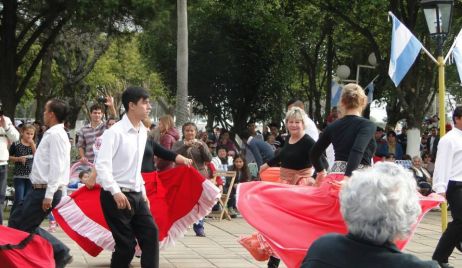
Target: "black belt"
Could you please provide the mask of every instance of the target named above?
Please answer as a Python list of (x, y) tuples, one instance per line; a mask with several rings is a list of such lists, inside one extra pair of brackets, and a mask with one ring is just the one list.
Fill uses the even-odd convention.
[[(32, 184), (32, 188), (35, 190), (40, 189), (47, 189), (47, 184)], [(62, 190), (62, 186), (59, 186), (57, 190)]]
[(462, 187), (462, 181), (455, 181), (449, 180), (448, 186), (450, 185), (460, 187)]
[(138, 192), (134, 190), (129, 188), (124, 187), (120, 187), (121, 192), (128, 193), (136, 193)]

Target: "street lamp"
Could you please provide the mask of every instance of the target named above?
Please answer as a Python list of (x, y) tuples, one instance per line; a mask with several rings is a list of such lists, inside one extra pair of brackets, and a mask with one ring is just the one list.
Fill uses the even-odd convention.
[[(445, 65), (442, 50), (443, 44), (449, 31), (452, 15), (453, 0), (422, 0), (421, 3), (429, 30), (430, 36), (436, 39), (437, 43), (438, 78), (439, 90), (438, 88), (439, 110), (439, 118), (440, 138), (445, 134), (446, 117), (445, 106), (445, 75), (444, 71)], [(447, 226), (447, 203), (442, 203), (442, 212), (441, 216), (442, 220), (442, 227), (444, 231)]]
[(447, 35), (449, 31), (452, 15), (453, 0), (422, 0), (421, 3), (429, 30), (430, 36), (435, 38), (438, 42), (437, 51), (438, 57), (442, 52), (442, 46)]

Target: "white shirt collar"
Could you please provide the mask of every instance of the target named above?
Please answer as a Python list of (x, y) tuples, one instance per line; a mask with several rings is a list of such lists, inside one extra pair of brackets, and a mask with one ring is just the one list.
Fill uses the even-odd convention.
[[(121, 121), (121, 125), (122, 129), (126, 132), (135, 131), (133, 132), (138, 132), (139, 130), (134, 127), (132, 123), (129, 119), (127, 115), (126, 114), (122, 117)], [(140, 124), (140, 129), (145, 127), (142, 123), (141, 121)]]

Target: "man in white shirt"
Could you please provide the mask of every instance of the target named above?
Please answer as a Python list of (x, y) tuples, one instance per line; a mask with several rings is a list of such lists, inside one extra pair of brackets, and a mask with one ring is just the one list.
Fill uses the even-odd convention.
[[(3, 208), (3, 204), (6, 196), (7, 176), (7, 170), (9, 155), (8, 144), (15, 142), (19, 140), (19, 133), (14, 126), (11, 121), (11, 119), (3, 115), (3, 112), (0, 116), (0, 208)], [(0, 209), (0, 225), (4, 224), (3, 223), (3, 209)], [(0, 105), (0, 111), (1, 109), (1, 103)]]
[(100, 149), (97, 156), (95, 166), (99, 182), (103, 188), (100, 197), (101, 204), (104, 216), (111, 230), (115, 243), (115, 248), (111, 260), (111, 267), (128, 267), (135, 253), (136, 239), (142, 250), (141, 261), (141, 267), (159, 267), (158, 231), (151, 214), (144, 184), (141, 174), (141, 166), (147, 138), (147, 130), (140, 121), (149, 115), (151, 108), (146, 90), (139, 87), (129, 87), (122, 93), (122, 102), (126, 112), (120, 121), (104, 132)]
[(62, 101), (54, 99), (46, 103), (43, 115), (44, 122), (48, 129), (44, 134), (34, 156), (34, 160), (30, 177), (32, 185), (32, 191), (28, 193), (23, 203), (18, 205), (12, 213), (9, 220), (9, 227), (14, 228), (28, 232), (36, 232), (52, 243), (56, 267), (63, 267), (72, 261), (72, 257), (69, 253), (69, 249), (63, 243), (47, 232), (39, 227), (41, 223), (48, 215), (55, 206), (60, 202), (62, 195), (62, 187), (66, 186), (69, 182), (70, 156), (70, 152), (71, 146), (63, 123), (67, 116), (68, 112), (67, 105)]
[(433, 255), (432, 259), (438, 261), (441, 267), (453, 267), (448, 264), (448, 259), (457, 245), (458, 247), (462, 240), (462, 151), (462, 105), (455, 109), (453, 114), (454, 128), (439, 140), (433, 179), (433, 190), (440, 195), (445, 196), (449, 204), (453, 221), (449, 223), (447, 228), (440, 239)]

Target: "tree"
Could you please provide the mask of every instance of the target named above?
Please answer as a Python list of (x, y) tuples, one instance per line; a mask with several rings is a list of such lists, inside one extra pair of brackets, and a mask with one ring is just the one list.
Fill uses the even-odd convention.
[(175, 114), (176, 116), (176, 125), (181, 126), (188, 121), (189, 116), (188, 101), (188, 34), (187, 11), (187, 0), (177, 0), (177, 22), (178, 20), (177, 41), (178, 44), (177, 49), (177, 81), (176, 104)]
[[(98, 31), (92, 32), (81, 31), (80, 29), (71, 28), (62, 32), (52, 47), (55, 61), (62, 81), (60, 86), (61, 90), (59, 95), (65, 98), (68, 102), (70, 106), (70, 114), (68, 119), (73, 129), (81, 107), (89, 100), (91, 87), (84, 81), (85, 77), (92, 71), (96, 63), (109, 47), (110, 41), (110, 37), (106, 34), (102, 33)], [(41, 107), (37, 106), (37, 111)]]
[[(75, 24), (83, 23), (95, 25), (99, 24), (109, 25), (108, 31), (122, 31), (141, 24), (146, 17), (152, 17), (155, 0), (126, 1), (119, 0), (101, 1), (79, 0), (47, 0), (43, 1), (33, 0), (29, 1), (9, 0), (1, 0), (0, 5), (0, 71), (0, 98), (3, 102), (5, 112), (10, 115), (14, 115), (16, 106), (24, 94), (29, 83), (41, 61), (50, 46), (55, 40), (61, 29), (71, 21)], [(27, 56), (31, 58), (30, 64), (25, 65)], [(37, 47), (36, 51), (33, 47)]]
[[(191, 20), (189, 33), (190, 43), (189, 89), (191, 98), (197, 105), (193, 107), (195, 112), (209, 117), (219, 122), (225, 127), (240, 132), (248, 121), (269, 119), (273, 113), (281, 113), (284, 105), (281, 101), (276, 102), (273, 100), (285, 100), (296, 67), (292, 58), (294, 51), (293, 43), (289, 35), (288, 25), (284, 19), (283, 10), (273, 2), (261, 1), (202, 1), (194, 3), (189, 10)], [(145, 57), (162, 75), (170, 89), (174, 89), (171, 66), (175, 41), (172, 31), (171, 16), (165, 15), (163, 24), (155, 23), (143, 33), (142, 46)]]
[(98, 94), (108, 93), (114, 96), (117, 108), (121, 105), (120, 97), (124, 89), (130, 85), (140, 85), (148, 90), (152, 99), (154, 99), (166, 97), (166, 89), (158, 73), (152, 71), (143, 63), (142, 56), (139, 51), (139, 37), (136, 33), (133, 37), (119, 37), (114, 39), (109, 46), (106, 52), (96, 63), (94, 68), (85, 79), (84, 82), (89, 86), (91, 90), (86, 100), (94, 100)]

